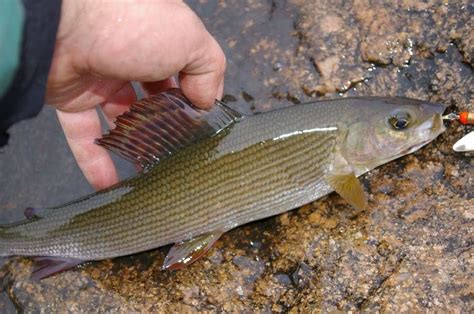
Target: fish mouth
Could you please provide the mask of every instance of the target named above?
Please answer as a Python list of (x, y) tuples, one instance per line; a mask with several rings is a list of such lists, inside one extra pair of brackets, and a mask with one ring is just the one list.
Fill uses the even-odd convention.
[(446, 130), (446, 128), (443, 122), (442, 113), (443, 115), (444, 110), (435, 114), (432, 120), (432, 124), (430, 128), (434, 133), (438, 133), (436, 136), (440, 134)]
[(432, 118), (427, 120), (420, 124), (418, 128), (421, 132), (425, 133), (428, 132), (427, 137), (433, 136), (433, 139), (446, 130), (446, 128), (444, 125), (442, 117), (448, 106), (447, 104), (439, 103), (433, 103), (427, 102), (429, 103), (423, 103), (420, 108), (421, 112), (428, 116), (432, 116)]
[(401, 155), (405, 155), (410, 154), (426, 145), (432, 141), (436, 138), (442, 133), (446, 130), (446, 128), (443, 123), (442, 114), (446, 108), (444, 106), (441, 110), (434, 114), (432, 118), (425, 121), (417, 128), (421, 134), (420, 138), (425, 138), (419, 144), (409, 147), (401, 152)]
[(446, 130), (446, 128), (443, 123), (442, 113), (445, 111), (440, 111), (435, 113), (434, 113), (431, 119), (428, 119), (423, 122), (417, 127), (417, 131), (421, 133), (422, 137), (427, 138), (429, 138), (433, 139)]

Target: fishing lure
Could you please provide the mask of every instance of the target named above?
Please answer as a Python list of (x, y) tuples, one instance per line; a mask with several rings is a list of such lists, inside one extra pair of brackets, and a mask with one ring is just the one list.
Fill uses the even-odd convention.
[[(474, 151), (474, 130), (466, 135), (456, 142), (453, 146), (453, 150), (457, 152), (470, 152)], [(465, 111), (458, 113), (451, 113), (447, 115), (443, 116), (443, 120), (448, 121), (457, 121), (464, 125), (474, 125), (474, 112), (469, 112)]]
[(455, 121), (455, 120), (464, 125), (474, 125), (474, 112), (461, 112), (459, 113), (451, 113), (447, 115), (443, 116), (443, 120), (450, 121)]

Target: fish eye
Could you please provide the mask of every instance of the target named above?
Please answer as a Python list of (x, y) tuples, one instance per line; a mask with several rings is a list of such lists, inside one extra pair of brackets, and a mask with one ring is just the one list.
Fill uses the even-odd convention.
[(393, 113), (388, 119), (388, 121), (392, 128), (396, 130), (402, 130), (406, 128), (410, 123), (411, 122), (411, 118), (408, 112), (400, 111)]

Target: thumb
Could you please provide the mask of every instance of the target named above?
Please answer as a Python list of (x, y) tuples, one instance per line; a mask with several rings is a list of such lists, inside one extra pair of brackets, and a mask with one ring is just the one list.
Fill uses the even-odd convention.
[(179, 75), (180, 86), (183, 92), (190, 101), (197, 106), (203, 108), (210, 108), (214, 103), (215, 99), (219, 99), (222, 97), (224, 82), (224, 75), (226, 64), (225, 56), (222, 50), (214, 38), (209, 35), (210, 44), (202, 46), (209, 48), (197, 54), (195, 58), (182, 69)]

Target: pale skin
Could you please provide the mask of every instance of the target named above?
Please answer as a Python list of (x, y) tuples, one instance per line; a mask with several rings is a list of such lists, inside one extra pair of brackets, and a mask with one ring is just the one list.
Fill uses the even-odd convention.
[(107, 151), (94, 143), (94, 139), (100, 137), (102, 133), (97, 108), (101, 108), (111, 128), (116, 117), (128, 109), (137, 98), (130, 81), (140, 82), (145, 92), (154, 94), (179, 85), (183, 92), (197, 107), (208, 108), (222, 96), (225, 65), (225, 56), (215, 39), (211, 36), (195, 13), (183, 1), (173, 0), (103, 0), (64, 0), (53, 60), (48, 80), (46, 102), (55, 107), (68, 143), (77, 161), (87, 180), (97, 189), (108, 187), (118, 181), (116, 169)]

